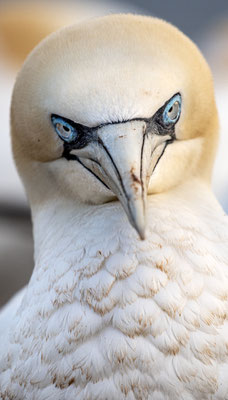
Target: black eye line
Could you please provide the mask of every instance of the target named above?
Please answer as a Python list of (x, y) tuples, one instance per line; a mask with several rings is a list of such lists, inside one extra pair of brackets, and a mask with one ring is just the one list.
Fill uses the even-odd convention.
[(175, 97), (179, 95), (181, 97), (182, 97), (180, 92), (177, 92), (177, 93), (173, 95), (170, 99), (166, 101), (164, 105), (159, 109), (158, 110), (155, 114), (160, 111), (163, 110), (164, 112), (164, 110), (170, 101)]
[(161, 158), (165, 152), (166, 149), (169, 144), (173, 143), (174, 139), (175, 138), (172, 138), (168, 140), (165, 142), (165, 145), (159, 157), (156, 162), (151, 175), (153, 174)]
[(94, 129), (96, 128), (91, 128), (81, 124), (75, 122), (67, 118), (60, 115), (55, 114), (51, 114), (51, 122), (53, 118), (59, 118), (66, 122), (77, 130), (77, 132), (88, 132), (92, 130), (90, 129)]
[[(165, 135), (169, 134), (171, 137), (171, 139), (167, 141), (162, 153), (163, 154), (168, 144), (172, 143), (175, 138), (175, 126), (180, 117), (174, 123), (169, 126), (165, 126), (162, 123), (162, 118), (164, 110), (168, 103), (177, 95), (181, 95), (179, 92), (175, 94), (161, 107), (156, 112), (152, 117), (148, 118), (137, 118), (130, 120), (121, 121), (103, 124), (92, 128), (76, 123), (68, 118), (62, 117), (56, 114), (51, 114), (51, 120), (54, 118), (61, 118), (77, 130), (77, 136), (75, 140), (69, 143), (62, 138), (63, 144), (64, 145), (63, 150), (62, 157), (66, 158), (68, 161), (73, 160), (77, 161), (84, 167), (94, 175), (106, 188), (110, 190), (103, 180), (98, 177), (90, 168), (86, 167), (80, 159), (76, 155), (69, 153), (74, 149), (81, 149), (87, 146), (90, 142), (95, 141), (100, 142), (97, 133), (98, 129), (104, 126), (113, 124), (126, 123), (130, 121), (142, 121), (146, 122), (144, 137), (150, 133), (151, 131), (156, 132), (157, 135)], [(161, 157), (160, 155), (154, 168), (155, 169)]]
[[(66, 158), (68, 161), (73, 160), (79, 162), (80, 166), (81, 165), (88, 171), (98, 179), (106, 188), (106, 189), (110, 190), (110, 189), (102, 179), (94, 172), (83, 163), (80, 158), (73, 154), (68, 153), (66, 150), (65, 148), (62, 156)], [(95, 160), (91, 159), (91, 161), (95, 162), (100, 166), (101, 166), (99, 162)]]
[[(150, 124), (153, 120), (154, 121), (159, 124), (162, 128), (166, 130), (170, 130), (169, 126), (164, 126), (161, 122), (162, 120), (158, 117), (163, 115), (164, 110), (168, 104), (174, 97), (178, 95), (181, 97), (181, 93), (177, 91), (170, 99), (166, 101), (164, 105), (159, 108), (152, 117), (148, 118), (137, 118), (120, 121), (104, 123), (94, 127), (88, 127), (82, 124), (77, 123), (65, 117), (55, 114), (51, 114), (51, 121), (53, 117), (54, 118), (61, 118), (73, 127), (74, 127), (79, 134), (85, 134), (92, 133), (105, 126), (110, 125), (120, 124), (126, 123), (132, 121), (144, 121)], [(180, 117), (180, 114), (178, 118), (171, 126), (171, 127), (177, 123)]]
[(66, 158), (68, 161), (73, 160), (78, 161), (81, 165), (95, 176), (106, 188), (110, 190), (110, 189), (103, 180), (96, 175), (92, 170), (84, 165), (80, 158), (75, 155), (70, 153), (71, 150), (76, 149), (80, 149), (88, 145), (92, 141), (97, 141), (99, 144), (99, 138), (96, 134), (97, 130), (103, 126), (122, 123), (126, 123), (130, 121), (142, 121), (146, 122), (146, 125), (144, 133), (144, 139), (147, 134), (152, 131), (156, 131), (156, 135), (165, 135), (168, 133), (171, 137), (171, 139), (166, 141), (166, 143), (162, 153), (156, 163), (153, 170), (154, 171), (161, 157), (164, 153), (168, 144), (172, 143), (175, 138), (175, 126), (180, 116), (180, 114), (178, 118), (171, 126), (164, 126), (161, 122), (160, 124), (159, 116), (162, 116), (165, 108), (170, 101), (176, 96), (181, 95), (179, 92), (175, 94), (161, 107), (156, 112), (152, 117), (148, 118), (137, 118), (130, 120), (121, 121), (103, 124), (92, 128), (76, 123), (68, 118), (62, 117), (56, 114), (51, 114), (51, 122), (53, 118), (60, 118), (62, 119), (76, 129), (78, 135), (75, 140), (69, 143), (62, 139), (64, 146), (63, 150), (62, 157)]
[(165, 125), (163, 122), (163, 114), (166, 107), (174, 97), (178, 95), (181, 97), (181, 96), (180, 92), (178, 92), (167, 101), (166, 102), (154, 115), (154, 119), (157, 124), (162, 128), (165, 130), (170, 132), (170, 131), (174, 130), (175, 126), (179, 120), (180, 118), (181, 113), (180, 112), (176, 120), (168, 125)]

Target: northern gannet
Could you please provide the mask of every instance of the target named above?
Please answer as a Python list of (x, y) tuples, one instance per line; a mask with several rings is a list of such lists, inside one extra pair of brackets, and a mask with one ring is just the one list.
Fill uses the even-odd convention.
[(211, 190), (210, 182), (218, 135), (218, 122), (211, 73), (203, 57), (195, 45), (176, 28), (156, 18), (127, 15), (112, 15), (66, 28), (48, 37), (29, 56), (17, 78), (12, 98), (11, 125), (13, 153), (30, 201), (34, 226), (35, 266), (30, 280), (15, 316), (13, 310), (18, 302), (12, 303), (3, 312), (5, 332), (1, 334), (0, 391), (1, 399), (76, 400), (159, 400), (228, 399), (228, 221)]

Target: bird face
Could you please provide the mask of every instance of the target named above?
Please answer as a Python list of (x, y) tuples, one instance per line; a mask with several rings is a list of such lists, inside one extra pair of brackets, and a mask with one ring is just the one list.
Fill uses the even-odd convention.
[(39, 46), (28, 59), (19, 75), (14, 91), (12, 106), (12, 136), (15, 159), (23, 177), (32, 202), (42, 201), (33, 183), (35, 175), (41, 187), (46, 187), (41, 197), (56, 195), (57, 188), (76, 201), (99, 204), (119, 198), (130, 222), (141, 238), (145, 238), (147, 196), (168, 190), (195, 175), (208, 180), (210, 172), (217, 133), (217, 118), (210, 72), (202, 56), (193, 44), (177, 30), (165, 22), (150, 18), (127, 16), (110, 16), (90, 23), (69, 28), (51, 36)]
[(181, 96), (178, 92), (170, 99), (150, 118), (139, 118), (121, 122), (106, 123), (92, 128), (82, 125), (63, 117), (53, 114), (51, 118), (53, 126), (58, 136), (63, 142), (63, 152), (62, 156), (69, 161), (76, 161), (95, 177), (99, 183), (116, 195), (121, 202), (133, 227), (137, 230), (141, 238), (144, 238), (147, 190), (150, 178), (159, 162), (168, 144), (172, 143), (175, 138), (175, 126), (179, 119), (181, 112)]

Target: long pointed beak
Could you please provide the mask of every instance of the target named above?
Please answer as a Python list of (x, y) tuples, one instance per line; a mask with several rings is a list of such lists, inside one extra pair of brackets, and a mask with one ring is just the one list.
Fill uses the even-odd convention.
[[(131, 224), (137, 231), (141, 239), (145, 239), (146, 219), (146, 199), (147, 189), (145, 180), (142, 171), (142, 159), (144, 136), (144, 132), (146, 128), (146, 124), (141, 122), (136, 123), (132, 122), (110, 126), (112, 132), (105, 130), (99, 136), (100, 143), (107, 155), (106, 160), (102, 162), (102, 166), (107, 176), (108, 180), (106, 180), (107, 184), (110, 188), (118, 197), (128, 217)], [(113, 167), (110, 168), (110, 160)]]
[(165, 144), (167, 140), (167, 136), (159, 136), (147, 131), (147, 126), (145, 121), (141, 120), (135, 120), (128, 122), (108, 125), (101, 127), (97, 130), (97, 135), (96, 139), (83, 149), (77, 151), (76, 153), (83, 165), (87, 168), (105, 184), (119, 199), (128, 217), (129, 221), (138, 233), (141, 239), (145, 239), (146, 223), (147, 195), (147, 190), (150, 176), (155, 168), (156, 164), (164, 149)]

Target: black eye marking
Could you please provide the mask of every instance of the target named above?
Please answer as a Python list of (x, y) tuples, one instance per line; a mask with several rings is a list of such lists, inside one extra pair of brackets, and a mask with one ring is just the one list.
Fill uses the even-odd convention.
[(70, 143), (76, 140), (78, 136), (78, 132), (76, 127), (72, 124), (71, 124), (65, 119), (59, 116), (53, 115), (51, 116), (51, 120), (56, 132), (60, 138), (61, 139), (65, 142), (66, 142)]
[(97, 130), (102, 127), (113, 124), (122, 124), (131, 121), (146, 121), (146, 128), (145, 132), (147, 133), (151, 131), (158, 135), (170, 135), (175, 136), (175, 126), (179, 119), (181, 114), (181, 105), (182, 101), (181, 94), (178, 92), (170, 99), (150, 118), (139, 118), (102, 124), (92, 128), (75, 122), (67, 118), (54, 114), (51, 115), (51, 120), (55, 130), (64, 143), (64, 153), (73, 149), (81, 149), (88, 145), (91, 141), (98, 141)]
[(77, 123), (67, 118), (53, 114), (51, 116), (51, 120), (56, 132), (60, 138), (64, 143), (64, 150), (81, 149), (86, 146), (92, 141), (94, 141), (94, 129), (85, 126)]
[(180, 117), (181, 111), (181, 102), (182, 104), (181, 94), (178, 92), (173, 96), (161, 107), (158, 110), (151, 118), (136, 118), (129, 120), (105, 123), (94, 127), (89, 127), (75, 122), (67, 118), (54, 114), (51, 115), (51, 121), (57, 134), (63, 142), (63, 151), (62, 156), (68, 160), (73, 160), (77, 161), (86, 169), (90, 172), (109, 190), (108, 186), (91, 170), (87, 167), (77, 155), (71, 153), (72, 150), (82, 149), (92, 142), (96, 142), (99, 146), (101, 140), (98, 135), (99, 128), (113, 124), (123, 124), (132, 121), (144, 121), (146, 124), (143, 135), (145, 141), (145, 136), (151, 133), (158, 135), (169, 135), (170, 139), (166, 140), (164, 148), (154, 167), (153, 171), (154, 171), (169, 143), (170, 144), (176, 139), (175, 134), (175, 126)]
[(174, 136), (175, 132), (175, 126), (179, 119), (181, 114), (181, 107), (182, 101), (181, 94), (178, 92), (170, 99), (156, 112), (152, 118), (152, 120), (156, 123), (158, 131), (160, 135), (170, 134)]

